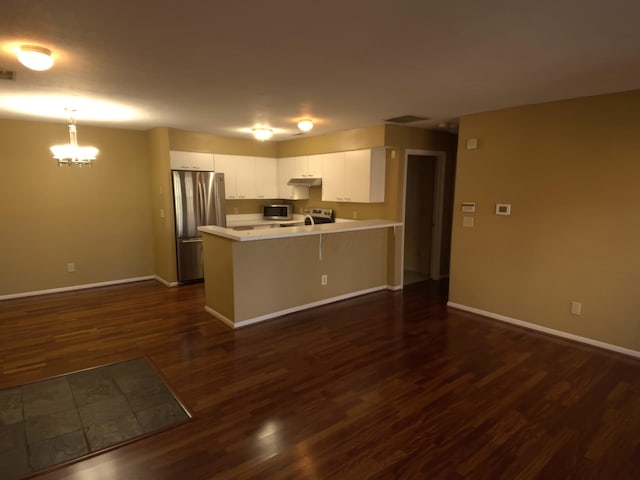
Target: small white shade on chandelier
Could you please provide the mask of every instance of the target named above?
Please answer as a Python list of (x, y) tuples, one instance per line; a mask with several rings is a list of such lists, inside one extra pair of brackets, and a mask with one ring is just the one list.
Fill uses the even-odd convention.
[(256, 139), (262, 141), (267, 140), (271, 138), (273, 134), (273, 130), (266, 128), (255, 128), (251, 130), (253, 134)]
[(17, 55), (18, 59), (23, 65), (32, 70), (41, 71), (47, 70), (52, 67), (53, 63), (52, 52), (48, 49), (43, 47), (27, 45), (21, 45)]
[(80, 163), (87, 164), (96, 159), (99, 150), (95, 147), (86, 147), (76, 146), (69, 144), (64, 145), (57, 145), (50, 147), (53, 157), (59, 161), (59, 163)]
[(92, 166), (92, 161), (95, 160), (99, 150), (92, 146), (79, 146), (77, 140), (77, 127), (73, 115), (74, 110), (66, 109), (69, 114), (69, 144), (63, 145), (57, 145), (50, 147), (53, 156), (58, 162), (58, 166), (65, 165), (72, 166), (76, 165), (78, 166), (87, 165)]
[(303, 132), (307, 132), (311, 130), (312, 129), (314, 125), (312, 120), (310, 119), (303, 119), (299, 121), (297, 125), (299, 129)]

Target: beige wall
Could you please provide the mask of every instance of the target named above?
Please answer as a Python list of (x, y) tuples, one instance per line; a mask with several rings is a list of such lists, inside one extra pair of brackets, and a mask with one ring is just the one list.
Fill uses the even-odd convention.
[(176, 150), (236, 155), (243, 155), (273, 157), (277, 157), (277, 143), (268, 141), (261, 142), (251, 138), (224, 137), (209, 134), (192, 132), (170, 128), (168, 130), (170, 150)]
[[(640, 253), (640, 215), (637, 210), (640, 200), (640, 141), (640, 91), (564, 101), (467, 116), (461, 122), (453, 235), (450, 301), (475, 308), (630, 349), (640, 352)], [(462, 228), (461, 201), (476, 201), (475, 228)], [(512, 203), (512, 216), (494, 215), (495, 203)], [(582, 316), (570, 315), (570, 301), (582, 302)], [(464, 145), (467, 138), (478, 138), (478, 150), (467, 150)]]
[(153, 225), (154, 245), (155, 274), (169, 284), (177, 282), (177, 277), (174, 212), (171, 173), (170, 175), (169, 138), (169, 129), (165, 127), (153, 128), (147, 132), (148, 145), (150, 160), (150, 184), (152, 199), (152, 207), (150, 213)]
[[(149, 162), (145, 132), (78, 126), (79, 144), (98, 146), (100, 153), (93, 167), (58, 167), (49, 150), (50, 145), (69, 142), (66, 123), (53, 123), (0, 120), (0, 156), (2, 164), (0, 179), (0, 215), (1, 223), (0, 248), (0, 296), (153, 275), (153, 239), (150, 215), (151, 199), (148, 178)], [(76, 263), (76, 273), (67, 273), (67, 263)]]

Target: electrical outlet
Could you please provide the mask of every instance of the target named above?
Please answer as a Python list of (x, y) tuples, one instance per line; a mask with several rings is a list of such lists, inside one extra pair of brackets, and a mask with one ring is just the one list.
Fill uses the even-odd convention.
[(68, 263), (67, 266), (67, 271), (68, 273), (72, 273), (76, 271), (75, 264), (76, 263)]
[(326, 274), (322, 274), (324, 275), (321, 275), (321, 284), (322, 286), (326, 286), (328, 282), (328, 276)]
[(571, 313), (578, 316), (581, 315), (581, 311), (582, 305), (580, 302), (572, 301), (571, 304)]
[(353, 211), (352, 213), (352, 217), (355, 221), (358, 217), (358, 215), (357, 211)]

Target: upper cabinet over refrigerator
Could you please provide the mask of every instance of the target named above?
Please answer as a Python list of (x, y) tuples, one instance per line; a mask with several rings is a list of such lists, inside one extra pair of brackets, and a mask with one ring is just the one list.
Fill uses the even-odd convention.
[(214, 171), (214, 157), (212, 153), (189, 152), (183, 151), (170, 151), (170, 161), (172, 170), (189, 170)]

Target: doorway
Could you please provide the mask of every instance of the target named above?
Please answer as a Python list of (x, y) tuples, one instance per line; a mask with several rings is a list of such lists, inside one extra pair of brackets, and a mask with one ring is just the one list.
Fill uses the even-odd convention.
[(403, 285), (429, 280), (439, 280), (443, 275), (441, 271), (442, 239), (446, 156), (445, 152), (415, 151), (407, 150), (405, 168), (404, 240), (403, 257)]

